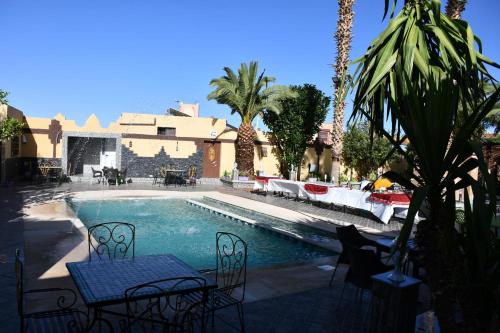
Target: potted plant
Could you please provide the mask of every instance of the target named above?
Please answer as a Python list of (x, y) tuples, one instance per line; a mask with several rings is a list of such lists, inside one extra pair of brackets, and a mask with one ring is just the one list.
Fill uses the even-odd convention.
[(248, 171), (247, 171), (244, 170), (239, 172), (238, 180), (243, 181), (248, 181), (249, 179), (249, 175)]
[(309, 182), (316, 182), (318, 180), (317, 177), (316, 173), (312, 172), (310, 174), (309, 172), (308, 181)]

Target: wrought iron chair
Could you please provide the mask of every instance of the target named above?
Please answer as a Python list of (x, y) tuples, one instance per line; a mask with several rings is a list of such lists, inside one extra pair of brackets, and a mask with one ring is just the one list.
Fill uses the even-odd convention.
[(187, 185), (188, 182), (190, 186), (196, 186), (197, 182), (197, 177), (196, 179), (197, 173), (197, 168), (195, 165), (191, 165), (189, 169), (185, 181)]
[(125, 258), (129, 255), (134, 259), (135, 253), (135, 226), (129, 223), (123, 222), (111, 222), (94, 225), (88, 228), (88, 238), (89, 260), (92, 260), (92, 249), (99, 259), (107, 259), (111, 260)]
[(160, 185), (162, 182), (159, 180), (164, 178), (164, 176), (162, 176), (161, 171), (160, 169), (155, 169), (153, 175), (153, 177), (152, 186), (156, 185)]
[(336, 230), (337, 236), (342, 245), (342, 252), (339, 257), (336, 264), (329, 283), (329, 286), (332, 286), (339, 264), (350, 264), (350, 260), (348, 252), (347, 247), (350, 246), (357, 248), (361, 248), (363, 246), (371, 246), (376, 247), (378, 243), (361, 235), (357, 229), (354, 225), (349, 225), (344, 227), (337, 227)]
[(243, 304), (245, 294), (246, 282), (247, 250), (247, 244), (238, 236), (231, 233), (223, 232), (217, 232), (216, 237), (216, 268), (211, 270), (203, 270), (199, 272), (206, 273), (215, 272), (215, 277), (218, 288), (212, 291), (209, 296), (208, 303), (208, 312), (212, 314), (212, 327), (214, 324), (214, 317), (216, 311), (232, 306), (236, 306), (237, 308), (241, 332), (245, 332)]
[[(74, 307), (77, 301), (77, 295), (72, 289), (66, 288), (51, 288), (24, 290), (24, 263), (17, 248), (16, 253), (15, 267), (16, 275), (16, 288), (18, 311), (20, 318), (20, 333), (31, 332), (88, 332), (92, 331), (107, 332), (113, 332), (112, 326), (107, 320), (100, 318), (94, 318), (90, 320), (89, 314)], [(55, 300), (54, 304), (51, 309), (34, 312), (26, 312), (25, 307), (26, 301), (25, 296), (30, 295), (39, 295), (45, 300)]]
[[(143, 284), (127, 289), (125, 293), (126, 301), (127, 317), (126, 332), (204, 332), (205, 328), (206, 318), (205, 314), (208, 295), (208, 290), (205, 278), (195, 277), (179, 277), (181, 278), (164, 279)], [(188, 296), (193, 294), (200, 295), (194, 303), (193, 298)], [(153, 292), (155, 296), (145, 296), (145, 294), (150, 295)]]

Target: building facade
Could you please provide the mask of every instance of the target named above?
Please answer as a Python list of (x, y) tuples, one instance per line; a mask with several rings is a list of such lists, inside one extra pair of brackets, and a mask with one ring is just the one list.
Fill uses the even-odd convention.
[[(107, 127), (102, 127), (96, 115), (92, 114), (82, 127), (60, 114), (52, 118), (39, 118), (24, 116), (19, 110), (6, 106), (2, 106), (3, 117), (12, 116), (25, 120), (26, 126), (21, 137), (10, 140), (2, 145), (2, 179), (6, 181), (28, 179), (35, 175), (40, 164), (48, 164), (62, 169), (64, 174), (87, 176), (92, 175), (92, 168), (101, 170), (103, 166), (127, 169), (127, 177), (146, 178), (151, 177), (160, 166), (171, 165), (178, 169), (186, 169), (193, 165), (197, 167), (197, 177), (202, 178), (218, 178), (226, 173), (230, 173), (234, 166), (235, 143), (237, 130), (227, 124), (225, 119), (205, 118), (192, 116), (125, 113)], [(272, 153), (272, 149), (264, 133), (259, 131), (256, 141), (255, 169), (268, 174), (277, 174), (277, 161)]]

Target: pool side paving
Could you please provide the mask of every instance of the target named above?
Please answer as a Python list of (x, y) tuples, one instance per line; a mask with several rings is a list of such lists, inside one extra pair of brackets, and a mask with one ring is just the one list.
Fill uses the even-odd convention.
[[(281, 198), (265, 197), (219, 186), (207, 185), (194, 188), (172, 188), (166, 189), (145, 184), (132, 184), (118, 188), (80, 183), (73, 183), (60, 186), (47, 185), (0, 189), (0, 292), (2, 296), (0, 303), (0, 331), (13, 331), (18, 329), (15, 295), (14, 252), (16, 248), (21, 248), (25, 254), (29, 287), (73, 286), (64, 264), (69, 261), (85, 260), (87, 255), (86, 230), (65, 206), (63, 199), (69, 195), (76, 198), (127, 197), (174, 196), (178, 197), (209, 196), (259, 210), (270, 215), (277, 214), (282, 218), (297, 220), (305, 224), (317, 223), (323, 229), (328, 230), (333, 228), (332, 220), (344, 222), (360, 221), (375, 234), (386, 234), (392, 230), (383, 226), (371, 225), (369, 219), (319, 208), (306, 203), (298, 203)], [(328, 332), (364, 332), (361, 322), (353, 319), (352, 310), (362, 310), (348, 294), (339, 312), (335, 310), (335, 303), (338, 299), (344, 269), (340, 269), (334, 288), (327, 287), (331, 271), (323, 270), (318, 266), (333, 265), (336, 259), (332, 256), (305, 263), (249, 270), (245, 309), (246, 313), (247, 332), (288, 332), (295, 327), (293, 331)], [(227, 331), (222, 322), (216, 321), (216, 332)], [(232, 315), (229, 308), (225, 317), (237, 321), (236, 309)], [(36, 307), (43, 305), (43, 300), (33, 300), (32, 304)]]

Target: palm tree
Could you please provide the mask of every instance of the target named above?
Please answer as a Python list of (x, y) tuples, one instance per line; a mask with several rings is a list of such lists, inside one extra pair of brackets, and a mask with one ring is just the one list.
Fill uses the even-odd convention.
[(232, 114), (236, 113), (240, 115), (241, 119), (241, 124), (238, 130), (236, 150), (236, 154), (235, 158), (240, 174), (247, 174), (252, 178), (254, 174), (254, 140), (257, 136), (252, 124), (253, 119), (262, 112), (273, 112), (278, 113), (282, 110), (280, 100), (286, 98), (296, 96), (287, 86), (276, 85), (270, 86), (268, 85), (276, 80), (274, 77), (264, 76), (265, 70), (258, 75), (258, 63), (254, 61), (248, 65), (243, 62), (238, 70), (238, 75), (235, 74), (231, 68), (223, 67), (226, 75), (212, 80), (209, 84), (216, 89), (207, 96), (209, 100), (215, 100), (220, 104), (224, 104), (229, 106)]
[(346, 83), (349, 60), (349, 55), (351, 48), (353, 19), (354, 17), (353, 7), (355, 0), (339, 0), (337, 30), (335, 34), (337, 53), (336, 62), (334, 67), (335, 71), (335, 77), (333, 78), (334, 88), (334, 98), (333, 103), (334, 109), (333, 116), (332, 139), (333, 142), (332, 147), (332, 179), (339, 181), (340, 177), (340, 162), (342, 153), (343, 143), (345, 98), (346, 98)]
[(461, 13), (465, 10), (465, 6), (467, 2), (467, 0), (449, 0), (447, 1), (446, 10), (446, 14), (453, 19), (460, 19), (461, 17)]

